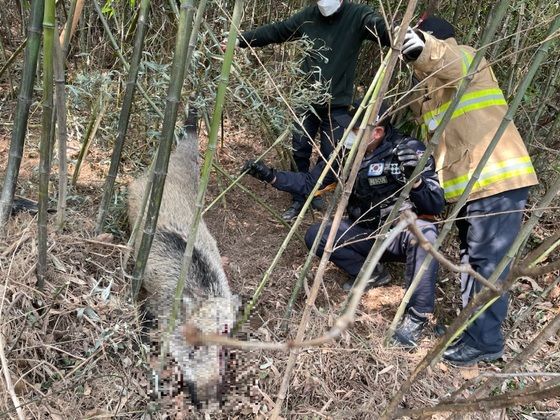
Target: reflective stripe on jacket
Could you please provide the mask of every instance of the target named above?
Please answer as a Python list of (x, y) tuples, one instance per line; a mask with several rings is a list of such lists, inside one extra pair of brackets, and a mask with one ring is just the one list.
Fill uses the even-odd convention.
[[(437, 171), (448, 203), (458, 200), (507, 112), (507, 103), (494, 75), (487, 62), (483, 59), (467, 90), (460, 101), (445, 129), (435, 154)], [(417, 100), (411, 107), (422, 124), (422, 131), (426, 140), (439, 126), (461, 80), (467, 73), (475, 51), (470, 47), (457, 45), (455, 39), (439, 40), (425, 33), (425, 47), (416, 61), (412, 62), (416, 76), (421, 82), (421, 91), (416, 90)], [(532, 163), (522, 139), (515, 126), (512, 122), (506, 129), (470, 194), (469, 201), (494, 195), (506, 191), (537, 184), (538, 182)]]

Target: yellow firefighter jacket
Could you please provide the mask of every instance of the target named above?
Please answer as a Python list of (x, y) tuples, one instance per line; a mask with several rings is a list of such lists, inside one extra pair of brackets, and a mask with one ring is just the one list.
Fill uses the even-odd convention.
[[(494, 75), (486, 61), (482, 60), (479, 68), (448, 123), (435, 153), (437, 171), (448, 202), (453, 202), (458, 200), (504, 117), (507, 111), (507, 103)], [(420, 120), (425, 140), (436, 130), (453, 98), (456, 89), (467, 72), (475, 52), (473, 48), (456, 44), (454, 37), (443, 41), (425, 33), (425, 47), (417, 60), (411, 63), (414, 68), (415, 77), (421, 80), (420, 88), (421, 94), (417, 94), (417, 101), (410, 106)], [(531, 160), (518, 130), (512, 121), (508, 126), (491, 156), (469, 196), (469, 201), (494, 195), (506, 191), (537, 184), (538, 182)]]

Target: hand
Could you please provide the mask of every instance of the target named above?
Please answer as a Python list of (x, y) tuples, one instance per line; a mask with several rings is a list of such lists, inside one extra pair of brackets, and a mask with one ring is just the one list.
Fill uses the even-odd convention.
[(252, 160), (247, 160), (242, 169), (243, 174), (245, 172), (259, 180), (269, 183), (275, 180), (275, 170), (272, 168), (270, 168), (261, 162)]
[(401, 143), (395, 148), (396, 155), (400, 164), (400, 170), (404, 175), (406, 179), (409, 179), (416, 167), (419, 161), (419, 156), (417, 152), (411, 148), (406, 145), (406, 143)]
[(416, 60), (420, 55), (425, 46), (425, 42), (422, 38), (421, 34), (418, 33), (409, 27), (405, 35), (402, 48), (402, 52), (406, 57), (408, 59), (412, 60)]
[[(226, 52), (225, 51), (227, 47), (228, 40), (228, 36), (229, 35), (225, 34), (220, 44), (220, 49), (221, 47), (222, 52)], [(239, 38), (236, 38), (235, 43), (235, 48), (238, 48), (239, 46)]]

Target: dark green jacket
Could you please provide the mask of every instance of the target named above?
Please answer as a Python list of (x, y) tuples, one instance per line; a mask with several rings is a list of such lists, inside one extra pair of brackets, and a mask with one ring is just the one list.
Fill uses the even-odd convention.
[(355, 73), (359, 51), (362, 43), (366, 39), (378, 41), (377, 34), (381, 45), (388, 46), (390, 44), (383, 18), (377, 15), (369, 6), (357, 4), (344, 0), (339, 10), (334, 14), (325, 18), (320, 12), (317, 5), (306, 7), (294, 15), (283, 21), (262, 26), (253, 30), (242, 33), (240, 37), (240, 47), (244, 48), (249, 45), (253, 47), (260, 47), (270, 44), (295, 40), (307, 35), (314, 44), (314, 49), (322, 50), (318, 53), (311, 53), (303, 62), (302, 69), (311, 76), (311, 81), (331, 82), (330, 91), (332, 98), (331, 106), (347, 106), (351, 103)]

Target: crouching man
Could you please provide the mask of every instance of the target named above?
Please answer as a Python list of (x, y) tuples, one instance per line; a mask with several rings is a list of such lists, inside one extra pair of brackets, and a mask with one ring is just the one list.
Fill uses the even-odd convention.
[[(336, 236), (335, 247), (330, 260), (355, 280), (373, 244), (375, 231), (384, 223), (399, 195), (399, 191), (409, 179), (425, 149), (421, 141), (401, 134), (391, 125), (388, 118), (378, 119), (369, 139), (367, 149), (347, 206), (347, 216), (342, 220)], [(435, 216), (442, 211), (444, 204), (444, 195), (434, 171), (434, 160), (430, 158), (424, 170), (415, 182), (408, 198), (400, 210), (411, 209), (418, 215), (417, 224), (428, 240), (433, 243), (437, 236), (437, 230), (433, 222)], [(409, 303), (405, 317), (396, 331), (394, 339), (396, 343), (406, 347), (416, 347), (427, 321), (427, 316), (434, 311), (435, 287), (438, 265), (435, 259), (427, 269)], [(260, 162), (247, 161), (244, 168), (249, 174), (262, 181), (268, 182), (277, 189), (295, 194), (308, 195), (316, 183), (324, 167), (324, 162), (308, 173), (299, 172), (277, 171)], [(426, 251), (417, 246), (415, 239), (409, 231), (400, 234), (387, 249), (381, 260), (385, 262), (404, 262), (406, 266), (404, 278), (407, 288), (426, 257)], [(379, 265), (370, 281), (369, 287), (381, 286), (389, 281), (388, 276)], [(321, 224), (313, 224), (308, 230), (305, 237), (306, 245), (311, 248)], [(330, 230), (329, 225), (320, 240), (316, 255), (322, 255)], [(338, 124), (347, 128), (352, 118), (347, 114), (339, 118)], [(356, 138), (356, 132), (351, 132), (344, 146), (350, 148)], [(325, 180), (324, 185), (336, 180), (332, 174), (330, 179)], [(380, 115), (385, 115), (383, 106)]]

